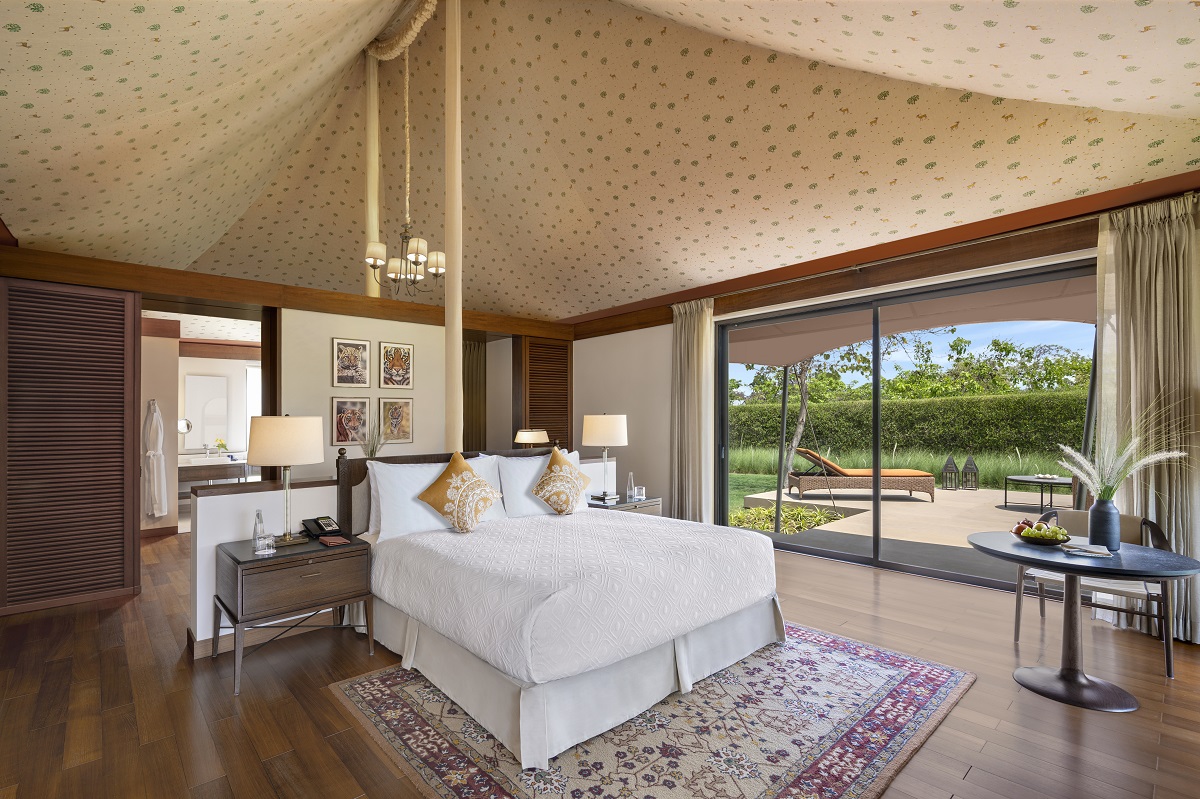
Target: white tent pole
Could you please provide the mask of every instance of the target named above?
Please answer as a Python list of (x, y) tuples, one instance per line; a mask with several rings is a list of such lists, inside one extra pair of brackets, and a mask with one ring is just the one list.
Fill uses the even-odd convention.
[(461, 118), (461, 0), (447, 0), (446, 9), (445, 172), (446, 176), (445, 249), (446, 253), (445, 294), (445, 443), (447, 451), (461, 451), (463, 444), (462, 291), (463, 242), (462, 208), (463, 204)]
[[(366, 242), (380, 242), (380, 145), (378, 59), (370, 53), (366, 54), (366, 93), (367, 109), (366, 132)], [(380, 297), (380, 286), (373, 277), (371, 265), (363, 264), (366, 296)]]

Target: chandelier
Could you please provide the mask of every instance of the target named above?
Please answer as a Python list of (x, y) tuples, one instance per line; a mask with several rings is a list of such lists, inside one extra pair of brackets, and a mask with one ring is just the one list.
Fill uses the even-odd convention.
[[(409, 112), (409, 78), (408, 49), (405, 47), (403, 92), (405, 151), (404, 189), (405, 203), (405, 221), (401, 229), (399, 255), (388, 258), (387, 244), (381, 241), (369, 241), (366, 246), (365, 259), (376, 282), (394, 298), (402, 291), (408, 296), (416, 296), (420, 293), (432, 291), (439, 283), (446, 270), (446, 257), (443, 251), (429, 251), (428, 240), (413, 234), (410, 200), (411, 178), (411, 134)], [(367, 89), (376, 91), (376, 114), (378, 84), (377, 77)]]

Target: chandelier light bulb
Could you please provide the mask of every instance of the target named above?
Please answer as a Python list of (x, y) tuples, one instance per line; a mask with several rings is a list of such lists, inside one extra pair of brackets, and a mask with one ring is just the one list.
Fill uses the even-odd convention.
[(384, 265), (386, 258), (386, 246), (383, 242), (373, 241), (367, 244), (365, 256), (366, 264), (376, 267)]
[(406, 253), (406, 258), (413, 263), (422, 264), (427, 260), (428, 254), (428, 243), (425, 239), (418, 237), (414, 237), (409, 242)]
[(404, 260), (398, 257), (393, 257), (387, 260), (387, 274), (390, 279), (397, 280), (402, 279), (405, 273), (406, 267)]

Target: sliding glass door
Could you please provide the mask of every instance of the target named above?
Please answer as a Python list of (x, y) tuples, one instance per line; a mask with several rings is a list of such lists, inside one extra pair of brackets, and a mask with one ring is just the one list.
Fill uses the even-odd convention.
[(1017, 521), (1072, 502), (1070, 482), (1056, 477), (1058, 443), (1079, 447), (1085, 436), (1095, 301), (1094, 263), (1084, 262), (1039, 271), (869, 298), (856, 303), (724, 323), (718, 326), (719, 375), (718, 519), (768, 534), (779, 547), (984, 584), (1011, 583), (1011, 570), (978, 555), (965, 542), (972, 531), (1009, 528)]

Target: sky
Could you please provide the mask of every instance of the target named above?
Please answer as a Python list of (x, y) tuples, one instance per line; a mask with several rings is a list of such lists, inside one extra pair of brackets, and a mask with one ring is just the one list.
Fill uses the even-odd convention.
[[(1008, 339), (1021, 346), (1029, 346), (1047, 343), (1055, 343), (1090, 357), (1093, 349), (1094, 325), (1085, 323), (1061, 321), (1019, 321), (960, 325), (955, 326), (955, 332), (932, 337), (934, 362), (945, 364), (950, 341), (958, 337), (967, 338), (972, 344), (971, 350), (983, 350), (994, 339)], [(899, 367), (911, 367), (911, 361), (901, 358), (893, 357), (884, 361), (883, 372), (885, 377), (893, 377)], [(752, 376), (751, 370), (740, 364), (730, 363), (730, 377), (748, 383)]]

